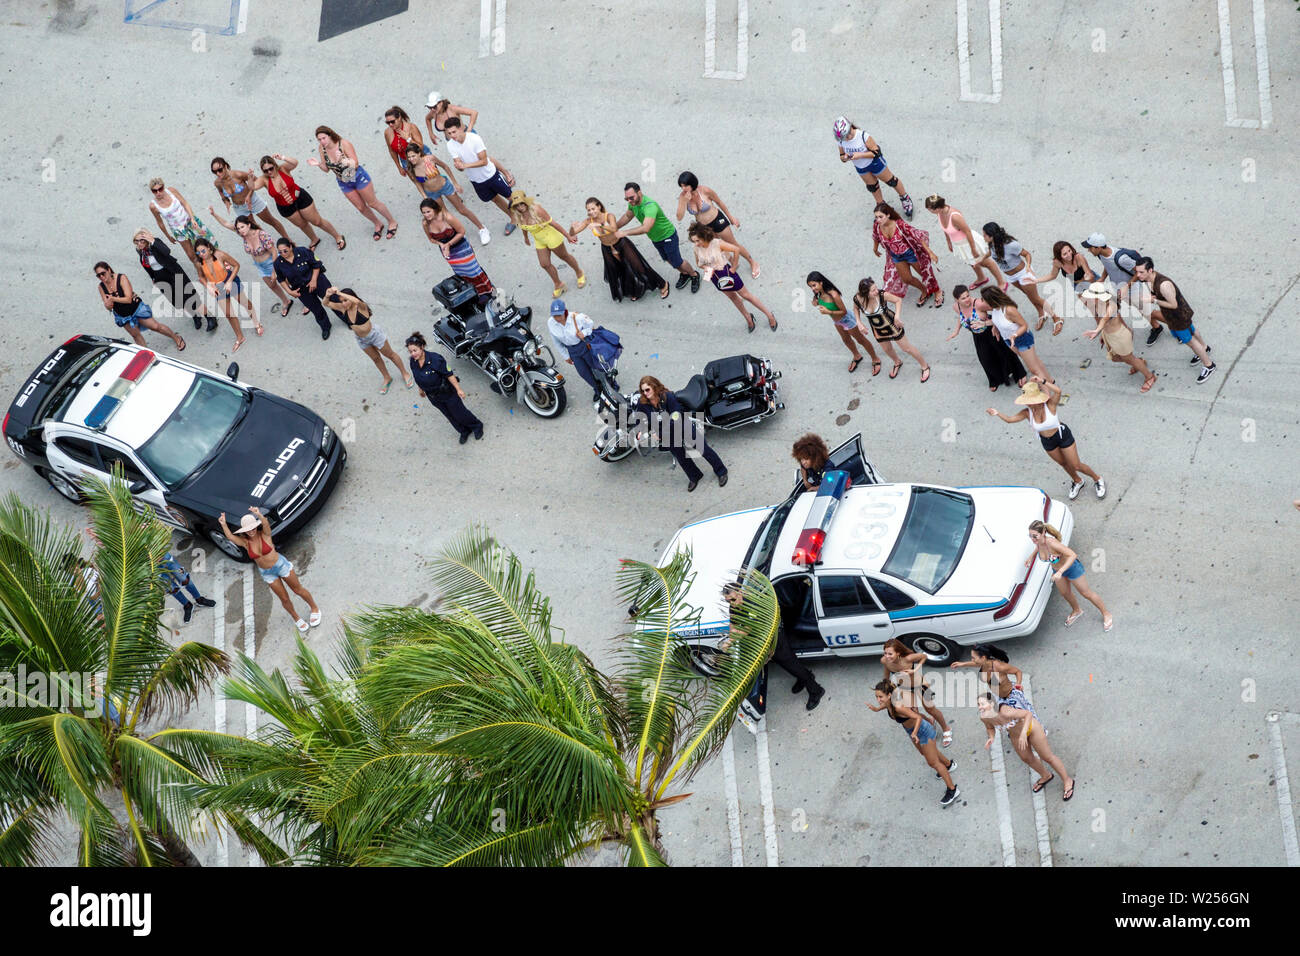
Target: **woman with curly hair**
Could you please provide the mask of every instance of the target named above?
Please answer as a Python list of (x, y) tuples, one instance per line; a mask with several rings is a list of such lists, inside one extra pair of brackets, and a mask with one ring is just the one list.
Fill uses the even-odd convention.
[(659, 445), (669, 451), (688, 478), (687, 492), (693, 492), (702, 476), (701, 470), (686, 454), (687, 446), (699, 452), (712, 468), (720, 486), (725, 486), (728, 480), (727, 468), (714, 450), (706, 444), (703, 426), (696, 423), (690, 414), (673, 393), (656, 376), (642, 376), (639, 385), (635, 411), (644, 417), (648, 428), (659, 437)]
[(807, 433), (795, 441), (792, 448), (792, 456), (799, 465), (801, 481), (805, 490), (814, 491), (819, 487), (823, 477), (830, 452), (824, 440), (816, 433)]
[[(910, 284), (922, 293), (915, 304), (919, 307), (934, 296), (933, 307), (941, 307), (945, 298), (934, 274), (932, 264), (937, 261), (937, 256), (929, 246), (928, 233), (904, 222), (898, 212), (889, 203), (881, 202), (875, 206), (872, 230), (873, 254), (879, 258), (883, 245), (887, 253), (883, 282), (885, 290), (901, 299)], [(919, 275), (919, 279), (913, 276), (913, 266)]]

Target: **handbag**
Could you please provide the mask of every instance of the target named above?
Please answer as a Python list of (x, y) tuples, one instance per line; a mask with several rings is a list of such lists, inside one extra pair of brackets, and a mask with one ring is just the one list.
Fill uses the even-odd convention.
[(605, 372), (612, 372), (624, 348), (619, 337), (608, 329), (598, 326), (591, 331), (586, 337), (587, 344), (593, 356)]

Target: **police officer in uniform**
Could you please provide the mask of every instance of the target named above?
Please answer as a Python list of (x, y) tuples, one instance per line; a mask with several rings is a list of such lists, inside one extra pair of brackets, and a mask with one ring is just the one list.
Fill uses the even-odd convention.
[(273, 262), (273, 268), (276, 276), (299, 302), (311, 312), (321, 330), (321, 339), (328, 339), (331, 331), (330, 323), (320, 297), (331, 287), (331, 280), (326, 276), (324, 266), (310, 249), (295, 245), (287, 238), (277, 240), (277, 254)]
[[(811, 670), (797, 658), (785, 634), (784, 628), (778, 617), (778, 628), (776, 644), (771, 661), (787, 671), (796, 681), (791, 689), (792, 693), (798, 693), (806, 689), (809, 694), (805, 707), (810, 711), (817, 707), (825, 693), (825, 688), (817, 682)], [(732, 610), (738, 608), (743, 602), (743, 593), (741, 585), (732, 582), (723, 586), (723, 596)], [(761, 678), (755, 685), (766, 682)], [(732, 625), (733, 632), (737, 629)]]
[(444, 358), (438, 353), (425, 351), (426, 341), (421, 333), (415, 332), (404, 341), (410, 356), (410, 366), (413, 376), (422, 396), (427, 396), (429, 400), (448, 420), (459, 433), (459, 444), (466, 444), (471, 434), (476, 439), (483, 438), (483, 423), (472, 414), (463, 403), (465, 396), (458, 379), (449, 369)]

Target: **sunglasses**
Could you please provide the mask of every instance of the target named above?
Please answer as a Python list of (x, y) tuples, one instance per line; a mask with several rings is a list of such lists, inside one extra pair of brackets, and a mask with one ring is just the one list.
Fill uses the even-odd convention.
[(164, 191), (164, 187), (151, 187), (151, 191), (154, 193), (160, 193)]
[(649, 395), (654, 393), (653, 389), (649, 387), (641, 388), (641, 393)]
[(108, 277), (109, 273), (104, 271), (98, 271), (94, 273), (96, 277), (104, 278)]
[(393, 117), (385, 120), (386, 125), (390, 125), (390, 126), (394, 125), (397, 121)]
[(275, 172), (275, 167), (262, 167), (262, 171), (269, 174)]

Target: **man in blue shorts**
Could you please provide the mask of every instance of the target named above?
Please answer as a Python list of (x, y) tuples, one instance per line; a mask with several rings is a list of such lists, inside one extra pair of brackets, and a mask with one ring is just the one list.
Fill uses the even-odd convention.
[[(480, 201), (494, 203), (509, 217), (508, 201), (515, 183), (514, 179), (508, 171), (496, 164), (488, 154), (482, 138), (477, 134), (469, 131), (458, 116), (452, 116), (444, 122), (444, 131), (447, 136), (447, 148), (457, 171), (465, 171)], [(517, 227), (513, 221), (509, 221), (504, 230), (504, 235), (510, 235)]]

